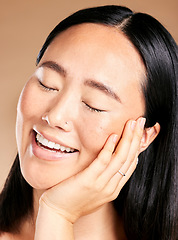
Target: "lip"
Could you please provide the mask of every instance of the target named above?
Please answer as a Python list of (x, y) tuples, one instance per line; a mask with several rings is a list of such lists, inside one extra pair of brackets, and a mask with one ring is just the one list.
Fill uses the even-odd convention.
[[(36, 133), (37, 132), (33, 131), (32, 136), (32, 152), (37, 158), (48, 161), (61, 161), (63, 159), (72, 158), (78, 154), (78, 151), (71, 153), (67, 153), (60, 151), (55, 151), (46, 149), (38, 145), (36, 141)], [(49, 137), (48, 139), (50, 140)]]
[(64, 143), (55, 138), (55, 137), (47, 135), (46, 133), (38, 131), (35, 127), (33, 130), (35, 133), (36, 134), (37, 133), (41, 135), (49, 141), (55, 142), (56, 143), (67, 148), (71, 148), (77, 150), (77, 151), (79, 150), (74, 147), (67, 145)]

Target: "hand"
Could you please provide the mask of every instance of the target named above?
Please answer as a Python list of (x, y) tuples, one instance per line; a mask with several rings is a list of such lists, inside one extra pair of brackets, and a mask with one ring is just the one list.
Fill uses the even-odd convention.
[[(126, 124), (121, 138), (118, 144), (118, 137), (116, 134), (112, 134), (108, 139), (96, 159), (85, 169), (76, 175), (58, 184), (45, 192), (41, 197), (40, 202), (40, 206), (49, 208), (63, 217), (69, 222), (74, 223), (80, 216), (85, 215), (97, 210), (102, 205), (115, 199), (136, 168), (138, 155), (140, 148), (140, 143), (143, 136), (143, 131), (145, 122), (145, 118), (140, 118), (136, 121), (129, 120)], [(117, 172), (120, 170), (121, 173)], [(125, 176), (122, 175), (124, 172)]]

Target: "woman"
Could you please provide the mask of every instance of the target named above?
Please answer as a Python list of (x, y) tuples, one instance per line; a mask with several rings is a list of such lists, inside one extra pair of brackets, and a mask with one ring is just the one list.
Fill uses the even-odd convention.
[(176, 239), (177, 203), (176, 157), (177, 129), (176, 121), (177, 101), (177, 45), (164, 27), (156, 20), (148, 15), (140, 13), (134, 13), (127, 8), (116, 6), (105, 6), (78, 11), (58, 24), (47, 38), (38, 56), (36, 70), (25, 86), (21, 94), (17, 109), (17, 126), (16, 130), (18, 153), (2, 192), (0, 200), (0, 239), (104, 239)]

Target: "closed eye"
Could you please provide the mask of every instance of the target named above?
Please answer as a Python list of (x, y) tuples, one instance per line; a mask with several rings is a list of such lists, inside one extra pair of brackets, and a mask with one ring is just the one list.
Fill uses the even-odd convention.
[(85, 104), (86, 108), (92, 112), (98, 112), (96, 113), (101, 112), (105, 112), (107, 111), (103, 110), (92, 107), (86, 103), (84, 101), (83, 103)]
[(57, 89), (49, 87), (45, 85), (39, 80), (38, 81), (39, 83), (42, 88), (46, 91), (57, 91)]

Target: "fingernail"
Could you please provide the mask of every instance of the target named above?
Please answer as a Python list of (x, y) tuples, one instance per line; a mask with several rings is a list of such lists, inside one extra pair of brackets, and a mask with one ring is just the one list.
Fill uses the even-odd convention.
[(141, 128), (141, 129), (145, 129), (144, 128), (146, 122), (146, 118), (141, 117), (143, 118), (139, 119), (139, 124)]
[(113, 137), (113, 141), (115, 144), (118, 140), (118, 135), (116, 133)]
[(131, 124), (131, 129), (134, 130), (136, 125), (136, 121), (132, 121)]

